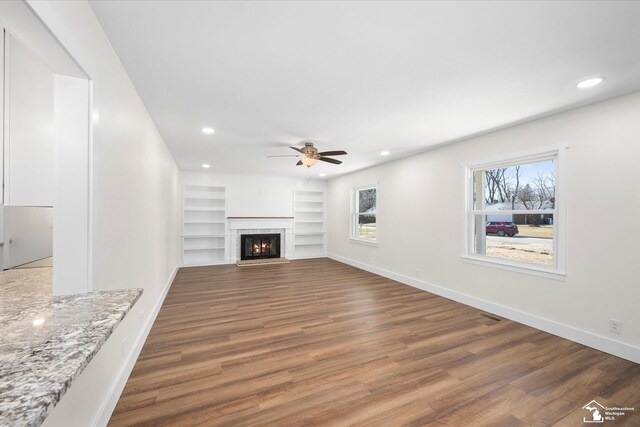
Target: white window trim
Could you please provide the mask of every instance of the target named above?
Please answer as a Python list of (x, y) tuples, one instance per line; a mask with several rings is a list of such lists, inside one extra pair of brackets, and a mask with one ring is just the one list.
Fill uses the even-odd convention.
[[(349, 231), (349, 239), (353, 242), (373, 246), (378, 246), (379, 240), (379, 216), (378, 212), (379, 194), (379, 189), (378, 184), (371, 184), (373, 185), (368, 185), (353, 187), (351, 188), (350, 199), (350, 205), (349, 220), (350, 224)], [(354, 218), (356, 214), (355, 199), (355, 194), (359, 191), (369, 189), (376, 189), (376, 239), (365, 239), (356, 237), (355, 223)]]
[[(487, 160), (482, 162), (464, 165), (464, 182), (463, 241), (461, 258), (463, 262), (559, 280), (566, 280), (567, 271), (566, 266), (566, 163), (566, 152), (569, 147), (565, 145), (542, 148), (526, 152), (517, 153), (511, 156), (497, 157), (492, 160)], [(528, 163), (545, 160), (552, 158), (556, 158), (556, 173), (557, 179), (555, 191), (556, 202), (554, 212), (554, 266), (549, 266), (513, 261), (474, 254), (472, 250), (473, 226), (472, 215), (485, 211), (473, 211), (473, 171), (478, 169), (495, 168), (522, 163)], [(519, 214), (527, 211), (518, 211)], [(512, 211), (503, 211), (507, 213)]]

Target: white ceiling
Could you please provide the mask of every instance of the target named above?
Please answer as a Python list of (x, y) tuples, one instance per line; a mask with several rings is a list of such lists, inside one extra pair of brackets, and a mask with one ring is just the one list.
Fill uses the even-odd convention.
[[(181, 169), (202, 170), (201, 163), (211, 163), (211, 172), (281, 175), (317, 178), (322, 171), (328, 178), (494, 129), (640, 89), (640, 2), (268, 2), (142, 1), (92, 1), (92, 7)], [(320, 162), (310, 169), (295, 165), (296, 158), (265, 158), (269, 155), (295, 154), (288, 145), (301, 146), (304, 140), (314, 141), (321, 151), (345, 149), (349, 154), (340, 166)], [(583, 78), (606, 75), (605, 83), (588, 90), (578, 90), (575, 85)], [(213, 137), (202, 134), (200, 130), (205, 124), (216, 128)], [(392, 151), (389, 157), (380, 157), (381, 150)]]

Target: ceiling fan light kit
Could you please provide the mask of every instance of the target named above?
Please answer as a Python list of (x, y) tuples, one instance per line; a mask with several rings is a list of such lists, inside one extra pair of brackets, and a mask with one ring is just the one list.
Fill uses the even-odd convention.
[(308, 167), (309, 167), (313, 166), (316, 162), (317, 161), (315, 158), (311, 157), (303, 157), (300, 161), (302, 164)]
[[(347, 153), (343, 150), (319, 152), (312, 142), (305, 142), (305, 146), (301, 148), (290, 146), (290, 148), (302, 154), (304, 156), (295, 165), (304, 165), (308, 168), (314, 165), (318, 160), (329, 163), (340, 165), (342, 162), (338, 160), (327, 157), (327, 156), (346, 155)], [(286, 157), (286, 155), (282, 156), (267, 156), (270, 157)]]

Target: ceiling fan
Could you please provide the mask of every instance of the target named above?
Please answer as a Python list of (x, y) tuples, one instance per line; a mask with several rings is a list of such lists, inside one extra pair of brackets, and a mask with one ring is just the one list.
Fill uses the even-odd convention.
[[(295, 165), (304, 165), (311, 168), (318, 160), (334, 164), (341, 164), (342, 162), (338, 160), (327, 157), (328, 156), (346, 155), (347, 153), (341, 150), (337, 151), (333, 151), (319, 152), (312, 142), (305, 142), (305, 146), (301, 148), (290, 146), (290, 148), (304, 155)], [(269, 157), (299, 157), (299, 155), (277, 155), (275, 156), (266, 156)]]

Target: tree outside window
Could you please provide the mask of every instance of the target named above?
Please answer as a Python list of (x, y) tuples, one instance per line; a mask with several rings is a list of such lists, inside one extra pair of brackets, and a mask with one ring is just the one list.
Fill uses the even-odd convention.
[(471, 183), (470, 208), (468, 213), (469, 233), (469, 255), (485, 257), (508, 263), (538, 265), (554, 269), (557, 265), (556, 249), (557, 244), (556, 178), (557, 174), (557, 154), (553, 154), (519, 160), (507, 161), (471, 168)]
[(368, 187), (353, 190), (352, 215), (352, 223), (351, 238), (365, 240), (375, 242), (377, 239), (377, 187)]

